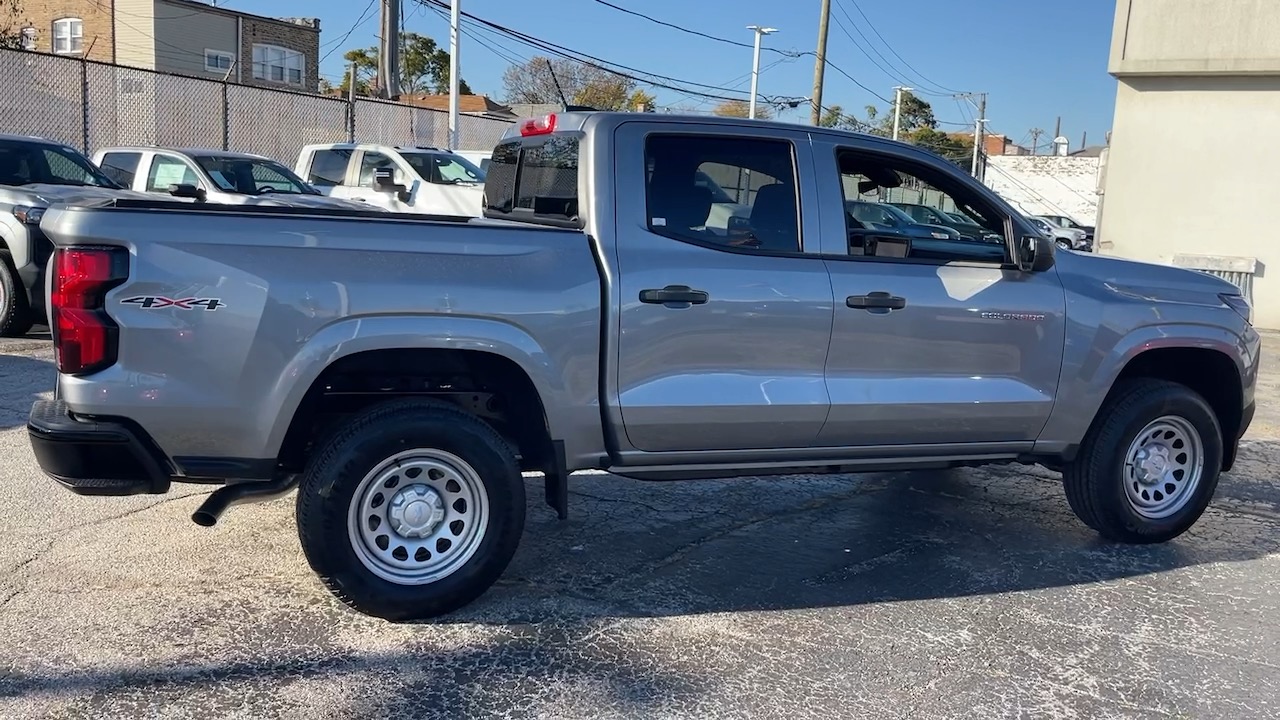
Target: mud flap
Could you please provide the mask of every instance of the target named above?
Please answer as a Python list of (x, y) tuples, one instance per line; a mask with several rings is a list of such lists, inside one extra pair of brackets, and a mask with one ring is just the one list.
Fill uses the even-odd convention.
[(559, 520), (566, 520), (568, 508), (568, 472), (564, 445), (563, 441), (553, 440), (550, 466), (544, 470), (545, 495), (546, 504), (556, 510)]

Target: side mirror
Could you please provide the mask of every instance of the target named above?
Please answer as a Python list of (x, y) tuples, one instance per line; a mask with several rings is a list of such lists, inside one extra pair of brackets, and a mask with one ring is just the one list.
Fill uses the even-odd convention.
[(174, 197), (192, 199), (196, 200), (200, 202), (204, 202), (207, 196), (204, 190), (195, 185), (183, 183), (170, 185), (167, 192)]
[(420, 181), (415, 179), (408, 189), (398, 185), (394, 187), (397, 192), (397, 196), (400, 201), (406, 204), (412, 205), (420, 187)]
[(383, 192), (389, 192), (404, 191), (403, 186), (397, 185), (394, 181), (394, 169), (390, 167), (376, 167), (373, 173), (373, 187), (376, 191)]
[(1028, 272), (1040, 272), (1050, 269), (1054, 263), (1054, 242), (1041, 236), (1028, 235), (1020, 238), (1016, 244), (1015, 263), (1020, 270)]

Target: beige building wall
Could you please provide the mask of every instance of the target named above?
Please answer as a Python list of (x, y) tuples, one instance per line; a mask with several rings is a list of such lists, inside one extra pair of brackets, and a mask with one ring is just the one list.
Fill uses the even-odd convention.
[(1253, 286), (1256, 325), (1280, 329), (1280, 252), (1273, 209), (1280, 194), (1280, 146), (1265, 131), (1280, 126), (1280, 0), (1178, 0), (1175, 14), (1168, 0), (1118, 0), (1109, 71), (1119, 80), (1099, 232), (1102, 253), (1169, 264), (1176, 253), (1258, 259)]
[(148, 69), (154, 69), (156, 54), (156, 48), (154, 18), (154, 0), (115, 0), (115, 49), (116, 63), (123, 65)]

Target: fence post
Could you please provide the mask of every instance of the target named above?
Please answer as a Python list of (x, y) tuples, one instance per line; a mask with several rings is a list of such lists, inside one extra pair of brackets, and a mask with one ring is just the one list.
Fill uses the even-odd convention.
[(82, 150), (87, 156), (90, 151), (90, 125), (89, 92), (87, 67), (88, 63), (87, 59), (81, 57), (81, 78), (82, 124)]
[(229, 91), (228, 82), (224, 79), (222, 86), (223, 133), (222, 134), (222, 149), (225, 151), (229, 150), (230, 122), (229, 95)]
[(354, 97), (348, 100), (348, 107), (347, 140), (350, 144), (355, 142), (356, 104)]

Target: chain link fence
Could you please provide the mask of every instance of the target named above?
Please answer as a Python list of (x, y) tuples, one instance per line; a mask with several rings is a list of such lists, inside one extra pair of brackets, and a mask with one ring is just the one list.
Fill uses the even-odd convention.
[[(44, 54), (0, 49), (0, 76), (7, 78), (7, 90), (0, 94), (0, 132), (54, 139), (90, 153), (105, 146), (146, 145), (224, 149), (268, 156), (291, 166), (304, 144), (362, 141), (388, 145), (448, 147), (448, 116), (445, 112), (378, 100), (356, 99), (353, 103), (343, 99), (234, 84)], [(491, 150), (512, 123), (503, 120), (467, 115), (459, 117), (459, 149)]]

